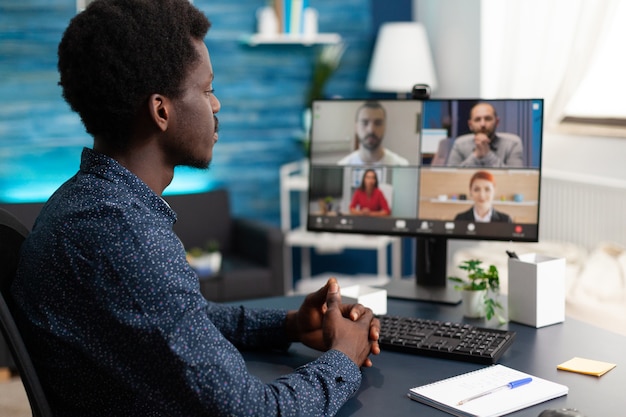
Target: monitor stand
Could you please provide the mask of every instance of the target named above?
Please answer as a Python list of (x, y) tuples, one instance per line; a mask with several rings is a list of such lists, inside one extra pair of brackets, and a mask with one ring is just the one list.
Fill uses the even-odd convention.
[(382, 287), (387, 290), (387, 297), (445, 304), (456, 305), (461, 302), (461, 294), (451, 286), (447, 285), (446, 267), (447, 263), (447, 240), (443, 238), (435, 238), (417, 237), (416, 242), (416, 280), (394, 280)]

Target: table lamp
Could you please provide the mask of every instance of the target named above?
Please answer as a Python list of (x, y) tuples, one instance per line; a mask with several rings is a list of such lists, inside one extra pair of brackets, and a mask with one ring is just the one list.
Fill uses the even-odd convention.
[(436, 89), (437, 82), (430, 49), (425, 28), (420, 22), (389, 22), (381, 25), (373, 52), (366, 85), (368, 90), (376, 92), (392, 92), (397, 93), (398, 97), (404, 97), (411, 92), (414, 85), (419, 84), (427, 84), (432, 91)]

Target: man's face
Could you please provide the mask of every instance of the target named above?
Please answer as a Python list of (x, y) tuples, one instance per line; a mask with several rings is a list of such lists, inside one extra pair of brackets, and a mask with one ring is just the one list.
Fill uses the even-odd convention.
[(483, 133), (490, 137), (494, 134), (499, 121), (495, 114), (495, 110), (491, 105), (484, 103), (476, 106), (472, 109), (468, 123), (469, 129), (474, 133)]
[(200, 58), (189, 72), (182, 85), (183, 92), (181, 96), (173, 100), (175, 111), (174, 119), (171, 126), (172, 132), (164, 145), (171, 163), (175, 166), (181, 165), (199, 168), (207, 168), (211, 162), (213, 147), (218, 139), (218, 121), (215, 115), (220, 109), (220, 102), (213, 93), (213, 71), (207, 48), (203, 41), (193, 40), (196, 52)]
[(362, 108), (357, 115), (356, 126), (356, 132), (360, 145), (369, 150), (374, 150), (381, 146), (382, 141), (385, 131), (385, 115), (383, 109), (378, 109)]

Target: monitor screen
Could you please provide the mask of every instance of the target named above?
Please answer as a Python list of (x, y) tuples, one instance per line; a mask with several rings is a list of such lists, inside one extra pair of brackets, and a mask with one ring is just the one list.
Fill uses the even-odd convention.
[[(445, 251), (445, 239), (472, 239), (538, 242), (543, 108), (543, 99), (503, 99), (495, 100), (461, 99), (395, 100), (341, 100), (317, 100), (313, 102), (310, 153), (310, 183), (307, 228), (312, 231), (410, 236), (418, 238), (418, 261), (424, 250), (420, 244), (437, 241), (437, 252)], [(439, 276), (437, 286), (446, 285)]]

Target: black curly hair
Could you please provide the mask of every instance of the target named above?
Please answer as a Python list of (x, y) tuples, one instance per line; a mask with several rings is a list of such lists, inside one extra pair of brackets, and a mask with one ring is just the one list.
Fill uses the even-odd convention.
[(192, 39), (203, 40), (210, 27), (209, 19), (187, 0), (95, 0), (82, 12), (73, 18), (65, 32), (58, 48), (58, 67), (63, 96), (73, 110), (79, 114), (88, 133), (118, 148), (124, 148), (129, 140), (134, 120), (141, 106), (152, 94), (157, 93), (173, 98), (178, 98), (181, 92), (180, 86), (188, 71), (199, 58), (193, 46)]

